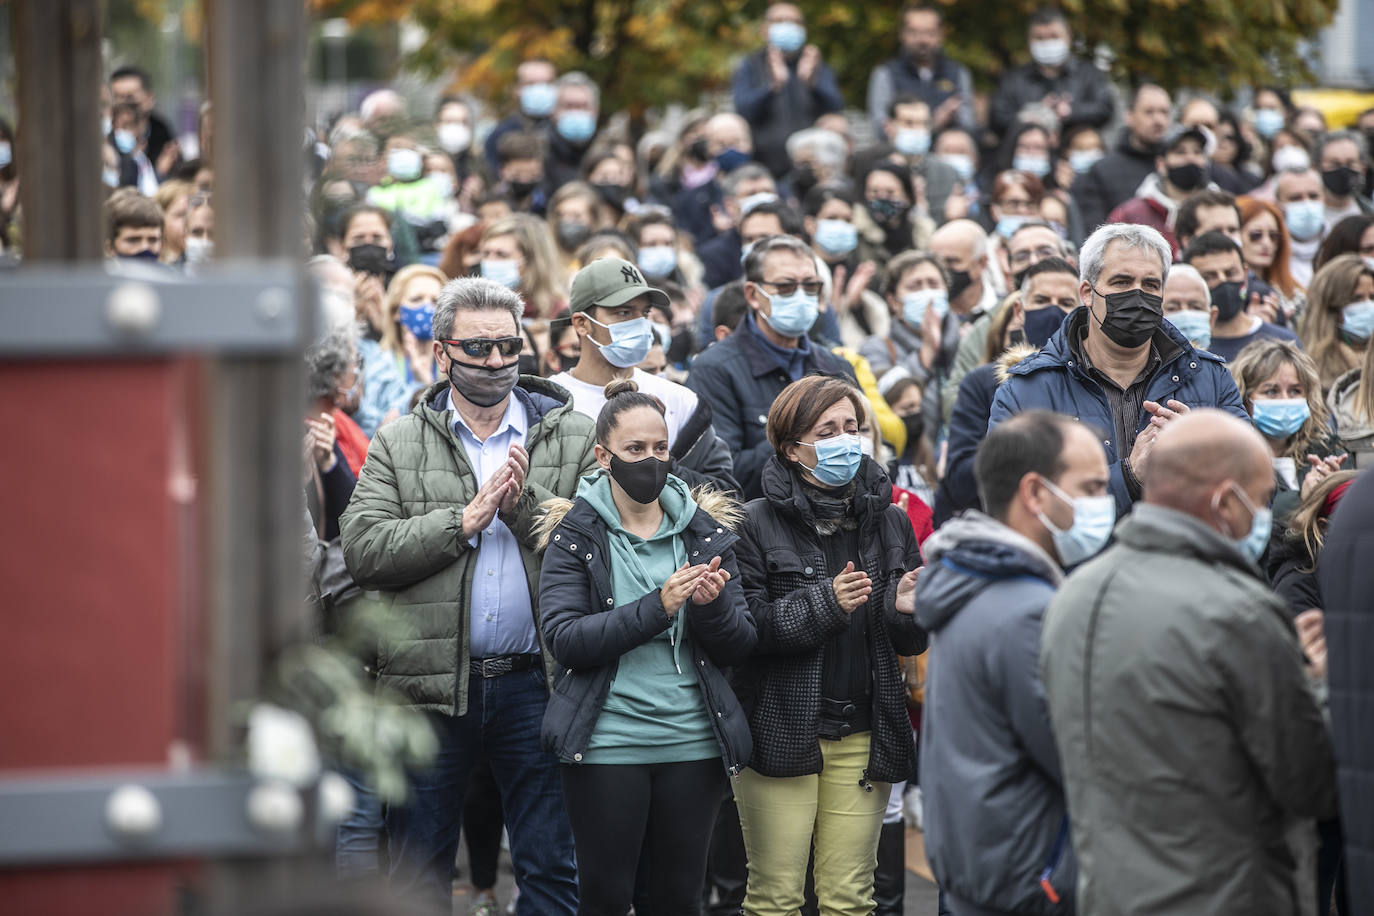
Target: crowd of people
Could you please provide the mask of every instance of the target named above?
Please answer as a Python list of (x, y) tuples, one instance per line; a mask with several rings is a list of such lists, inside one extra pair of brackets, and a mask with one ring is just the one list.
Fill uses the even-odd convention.
[[(1363, 470), (1374, 463), (1374, 108), (1339, 128), (1277, 86), (1255, 87), (1241, 109), (1149, 82), (1121, 88), (1077, 49), (1069, 18), (1049, 8), (1027, 19), (1028, 62), (979, 95), (967, 68), (946, 56), (939, 7), (904, 8), (893, 58), (874, 66), (865, 100), (845, 98), (796, 5), (774, 2), (732, 81), (733, 111), (696, 110), (631, 137), (588, 75), (525, 59), (497, 123), (457, 95), (422, 113), (383, 88), (312, 136), (304, 149), (310, 208), (304, 229), (324, 332), (309, 350), (302, 472), (312, 528), (340, 552), (349, 575), (406, 625), (364, 662), (377, 683), (428, 714), (441, 750), (401, 804), (383, 806), (362, 782), (338, 842), (340, 876), (386, 875), (393, 892), (440, 911), (450, 906), (461, 827), (469, 839), (472, 912), (495, 913), (494, 846), (507, 831), (521, 914), (902, 913), (903, 820), (920, 822), (944, 909), (956, 914), (1252, 912), (1323, 914), (1371, 891), (1374, 857), (1363, 710), (1374, 489)], [(106, 250), (116, 270), (196, 271), (213, 257), (212, 109), (201, 108), (197, 158), (185, 159), (140, 69), (115, 70), (106, 93)], [(0, 121), (0, 239), (18, 222), (12, 128)]]

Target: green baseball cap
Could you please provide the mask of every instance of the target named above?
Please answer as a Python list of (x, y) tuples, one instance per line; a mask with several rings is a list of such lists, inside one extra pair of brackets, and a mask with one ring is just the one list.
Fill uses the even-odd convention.
[(570, 299), (570, 312), (575, 313), (585, 311), (593, 306), (612, 307), (623, 305), (641, 296), (648, 295), (654, 303), (668, 307), (671, 301), (664, 292), (649, 286), (640, 270), (633, 264), (620, 258), (606, 257), (591, 262), (576, 273), (571, 284)]

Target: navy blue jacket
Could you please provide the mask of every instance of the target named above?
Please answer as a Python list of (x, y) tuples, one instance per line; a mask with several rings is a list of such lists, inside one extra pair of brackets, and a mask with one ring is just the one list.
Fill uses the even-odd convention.
[[(565, 763), (580, 762), (610, 690), (621, 656), (661, 634), (671, 623), (656, 589), (630, 604), (615, 607), (609, 565), (611, 558), (607, 525), (590, 503), (578, 498), (551, 534), (540, 575), (539, 590), (540, 621), (547, 645), (559, 665), (541, 728), (542, 745)], [(733, 546), (739, 538), (699, 508), (681, 537), (692, 564), (708, 563), (717, 555), (731, 578), (715, 601), (707, 605), (688, 604), (684, 610), (692, 664), (727, 769), (734, 775), (746, 764), (753, 749), (748, 721), (721, 669), (742, 662), (751, 654), (758, 636), (747, 607)]]
[[(1068, 334), (1080, 334), (1089, 311), (1080, 306), (1037, 354), (1009, 369), (1010, 378), (997, 389), (988, 428), (1026, 409), (1044, 409), (1064, 414), (1091, 425), (1105, 436), (1103, 443), (1109, 464), (1112, 492), (1116, 500), (1118, 518), (1128, 514), (1134, 501), (1123, 471), (1110, 404), (1099, 383), (1087, 374), (1070, 348)], [(1210, 352), (1197, 350), (1166, 320), (1159, 329), (1180, 349), (1175, 356), (1161, 363), (1146, 384), (1146, 399), (1162, 404), (1173, 398), (1192, 408), (1207, 407), (1220, 408), (1250, 423), (1234, 381), (1222, 360)], [(1137, 434), (1147, 426), (1152, 415), (1142, 409), (1136, 428)]]
[[(692, 363), (686, 385), (710, 405), (717, 435), (728, 444), (734, 457), (734, 476), (745, 500), (762, 496), (761, 479), (764, 463), (775, 453), (766, 436), (766, 418), (775, 399), (793, 381), (765, 350), (758, 334), (744, 321), (734, 333), (706, 350)], [(854, 370), (846, 361), (812, 342), (803, 373), (841, 376), (857, 386)]]
[(974, 474), (974, 460), (978, 446), (986, 435), (993, 402), (998, 387), (996, 363), (988, 363), (971, 370), (960, 382), (948, 425), (946, 469), (935, 498), (933, 524), (937, 528), (960, 511), (981, 507)]

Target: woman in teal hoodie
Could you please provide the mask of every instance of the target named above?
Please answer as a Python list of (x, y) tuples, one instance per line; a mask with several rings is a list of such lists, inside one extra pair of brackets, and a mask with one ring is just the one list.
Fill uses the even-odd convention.
[(616, 380), (606, 387), (607, 400), (598, 418), (596, 456), (601, 469), (581, 482), (575, 502), (551, 505), (543, 527), (547, 545), (539, 592), (541, 627), (560, 666), (543, 724), (544, 743), (562, 761), (565, 801), (574, 832), (579, 872), (579, 916), (623, 916), (631, 906), (641, 851), (648, 862), (647, 910), (655, 914), (697, 914), (712, 824), (728, 778), (747, 762), (751, 749), (747, 722), (721, 670), (748, 657), (757, 637), (746, 607), (732, 547), (739, 508), (731, 499), (711, 490), (692, 491), (671, 473), (664, 408), (656, 398), (638, 392), (633, 380)]

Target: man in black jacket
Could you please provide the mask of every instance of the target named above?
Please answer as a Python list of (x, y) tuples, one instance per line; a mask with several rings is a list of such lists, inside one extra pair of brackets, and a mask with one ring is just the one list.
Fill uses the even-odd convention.
[(1367, 712), (1374, 699), (1374, 670), (1365, 662), (1374, 648), (1374, 567), (1369, 560), (1374, 556), (1374, 476), (1365, 470), (1345, 494), (1331, 520), (1317, 570), (1325, 605), (1325, 631), (1328, 644), (1333, 647), (1328, 660), (1329, 702), (1336, 757), (1345, 847), (1345, 870), (1350, 913), (1365, 913), (1374, 907), (1374, 797), (1366, 790), (1374, 778), (1374, 733), (1369, 727)]
[(1055, 113), (1063, 131), (1083, 123), (1100, 129), (1112, 119), (1114, 102), (1106, 75), (1090, 61), (1071, 58), (1072, 34), (1064, 14), (1058, 10), (1045, 8), (1036, 12), (1030, 19), (1028, 41), (1033, 62), (1006, 72), (991, 101), (988, 127), (1000, 138), (1005, 137), (1014, 127), (1021, 111), (1026, 105), (1043, 104)]
[(1085, 232), (1089, 234), (1104, 222), (1113, 208), (1134, 196), (1144, 178), (1155, 171), (1159, 146), (1168, 131), (1171, 117), (1171, 102), (1168, 92), (1157, 85), (1146, 83), (1134, 89), (1125, 116), (1125, 124), (1116, 149), (1097, 162), (1074, 182), (1071, 193), (1080, 211)]
[(790, 383), (810, 374), (841, 375), (858, 384), (850, 364), (810, 342), (806, 336), (817, 317), (820, 286), (814, 253), (805, 243), (791, 236), (774, 236), (758, 242), (745, 260), (746, 298), (751, 308), (735, 332), (700, 355), (692, 365), (687, 384), (711, 409), (717, 435), (727, 442), (734, 457), (734, 476), (745, 500), (762, 496), (761, 479), (764, 463), (774, 451), (766, 436), (767, 416), (774, 400)]

